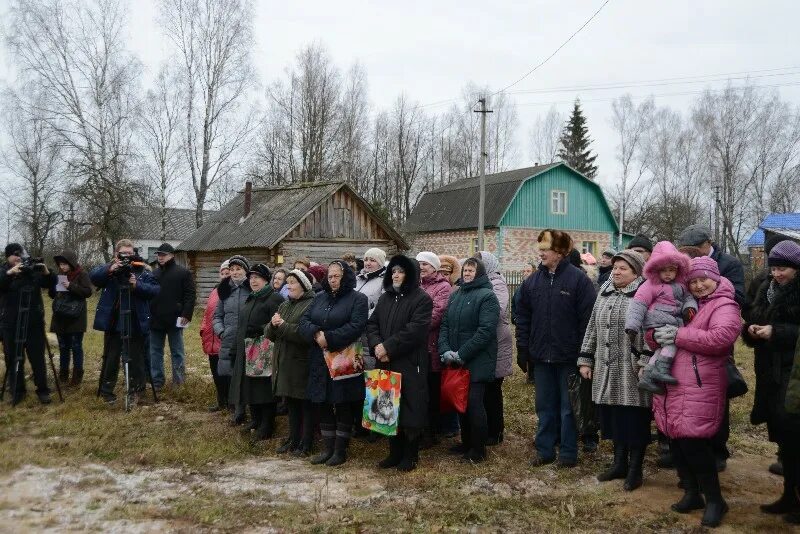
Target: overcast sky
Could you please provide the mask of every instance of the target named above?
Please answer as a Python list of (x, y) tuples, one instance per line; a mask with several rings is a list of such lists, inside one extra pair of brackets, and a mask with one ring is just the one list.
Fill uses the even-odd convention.
[[(344, 70), (356, 60), (363, 64), (368, 75), (371, 103), (378, 108), (388, 107), (401, 91), (422, 104), (457, 98), (468, 81), (498, 89), (512, 83), (553, 52), (603, 4), (603, 0), (542, 0), (478, 2), (473, 0), (337, 1), (304, 0), (295, 2), (256, 0), (254, 61), (263, 87), (279, 76), (301, 47), (317, 39), (326, 45), (336, 64)], [(785, 85), (777, 89), (785, 100), (800, 104), (800, 64), (797, 22), (800, 18), (800, 1), (673, 1), (611, 0), (592, 22), (545, 65), (511, 91), (659, 80), (752, 71), (755, 84)], [(635, 98), (655, 94), (657, 103), (687, 112), (696, 95), (674, 94), (700, 91), (705, 87), (723, 87), (724, 81), (708, 83), (677, 83), (670, 81), (663, 85), (645, 84), (640, 87), (513, 95), (519, 109), (519, 167), (532, 163), (526, 143), (530, 126), (554, 101), (565, 114), (576, 96), (582, 99), (598, 160), (601, 183), (613, 182), (617, 168), (614, 159), (615, 140), (609, 124), (611, 99), (629, 91)], [(157, 9), (155, 0), (132, 0), (130, 6), (130, 48), (140, 57), (148, 72), (145, 83), (171, 51), (154, 21)], [(9, 59), (4, 49), (0, 65), (0, 81), (14, 78)], [(430, 113), (446, 111), (447, 104), (426, 108)], [(0, 0), (0, 13), (8, 12), (10, 0)], [(789, 67), (797, 69), (765, 71)]]

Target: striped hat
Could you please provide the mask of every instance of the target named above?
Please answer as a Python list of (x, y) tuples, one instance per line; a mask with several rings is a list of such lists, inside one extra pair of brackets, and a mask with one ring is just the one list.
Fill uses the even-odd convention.
[(250, 268), (248, 260), (244, 256), (240, 255), (233, 255), (228, 261), (230, 267), (237, 265), (249, 273)]

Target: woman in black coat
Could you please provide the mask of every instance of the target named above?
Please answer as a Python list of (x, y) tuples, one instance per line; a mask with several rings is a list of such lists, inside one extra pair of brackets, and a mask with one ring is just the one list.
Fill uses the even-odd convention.
[(353, 405), (364, 400), (365, 387), (362, 375), (335, 381), (331, 378), (322, 350), (339, 351), (358, 342), (365, 330), (368, 317), (368, 301), (366, 296), (355, 291), (356, 280), (355, 273), (344, 261), (336, 260), (329, 265), (327, 275), (321, 281), (323, 290), (316, 295), (300, 322), (300, 333), (311, 343), (308, 392), (308, 396), (319, 416), (320, 430), (323, 440), (323, 451), (311, 460), (312, 464), (340, 465), (346, 461), (347, 449), (353, 425)]
[(398, 435), (389, 439), (390, 455), (379, 463), (380, 468), (396, 467), (401, 471), (412, 471), (418, 462), (419, 439), (427, 424), (427, 411), (428, 395), (427, 378), (430, 359), (427, 349), (427, 338), (430, 327), (433, 305), (432, 300), (419, 285), (420, 275), (416, 261), (402, 255), (397, 255), (390, 260), (383, 279), (384, 292), (380, 297), (367, 325), (368, 343), (378, 362), (378, 368), (401, 373), (401, 391)]
[(242, 308), (239, 312), (236, 345), (236, 356), (232, 374), (230, 390), (230, 402), (238, 406), (250, 405), (252, 421), (245, 429), (246, 431), (255, 430), (254, 440), (271, 439), (274, 429), (274, 421), (276, 410), (276, 403), (272, 391), (271, 377), (254, 377), (246, 376), (245, 367), (245, 339), (264, 335), (266, 326), (284, 299), (270, 285), (271, 274), (269, 268), (263, 264), (257, 264), (249, 270), (249, 281), (252, 292), (248, 296)]

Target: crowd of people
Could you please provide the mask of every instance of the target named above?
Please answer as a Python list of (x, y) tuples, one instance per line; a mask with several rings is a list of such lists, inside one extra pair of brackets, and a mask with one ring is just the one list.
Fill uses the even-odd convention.
[[(487, 460), (487, 448), (504, 442), (503, 382), (513, 371), (513, 358), (535, 386), (536, 436), (532, 468), (554, 463), (566, 469), (577, 465), (580, 451), (595, 452), (599, 436), (613, 443), (613, 461), (596, 475), (600, 482), (622, 479), (625, 491), (634, 491), (644, 483), (643, 464), (655, 420), (660, 467), (675, 466), (684, 496), (670, 508), (680, 514), (702, 509), (702, 526), (717, 527), (728, 509), (719, 481), (728, 459), (729, 399), (738, 374), (732, 357), (738, 337), (754, 349), (756, 383), (751, 423), (766, 424), (770, 440), (778, 444), (778, 460), (769, 470), (784, 477), (784, 491), (776, 502), (760, 507), (765, 514), (782, 514), (787, 522), (800, 524), (800, 327), (800, 244), (772, 237), (765, 245), (767, 267), (755, 275), (746, 293), (742, 263), (715, 247), (708, 229), (695, 224), (685, 229), (674, 244), (637, 235), (624, 250), (605, 249), (599, 258), (575, 250), (569, 233), (554, 229), (542, 230), (537, 239), (538, 255), (523, 270), (524, 281), (512, 295), (496, 256), (486, 250), (464, 259), (423, 250), (413, 258), (370, 247), (360, 258), (351, 253), (324, 266), (302, 257), (289, 268), (276, 268), (236, 255), (219, 265), (219, 282), (208, 297), (199, 330), (217, 394), (211, 410), (230, 413), (229, 422), (259, 441), (274, 437), (276, 414), (288, 414), (288, 433), (276, 451), (328, 466), (345, 464), (352, 436), (366, 433), (361, 424), (366, 385), (361, 375), (332, 378), (327, 357), (354, 347), (363, 353), (364, 368), (400, 372), (402, 383), (397, 433), (388, 439), (388, 453), (377, 467), (409, 472), (417, 467), (420, 452), (458, 431), (461, 439), (448, 450), (471, 464)], [(119, 241), (112, 261), (86, 273), (71, 250), (54, 257), (55, 273), (40, 260), (31, 262), (19, 244), (8, 244), (0, 274), (1, 324), (7, 374), (5, 383), (16, 405), (26, 394), (22, 350), (28, 356), (39, 401), (51, 402), (44, 357), (45, 339), (43, 288), (52, 299), (51, 331), (57, 335), (60, 354), (59, 382), (77, 387), (83, 379), (83, 336), (87, 328), (87, 301), (93, 285), (101, 291), (93, 326), (105, 334), (98, 395), (113, 405), (121, 362), (129, 368), (129, 385), (135, 404), (150, 382), (155, 392), (165, 386), (164, 349), (169, 342), (174, 386), (185, 382), (183, 331), (193, 316), (196, 296), (191, 272), (175, 262), (175, 251), (167, 242), (158, 248), (155, 269), (138, 257), (130, 240)], [(470, 379), (463, 413), (442, 412), (440, 405), (442, 374), (446, 369), (467, 369)], [(252, 374), (249, 352), (261, 337), (272, 343), (269, 373)]]

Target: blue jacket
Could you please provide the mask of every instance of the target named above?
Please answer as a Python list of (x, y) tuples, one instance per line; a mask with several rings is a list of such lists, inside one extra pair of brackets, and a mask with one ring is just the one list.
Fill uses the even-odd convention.
[[(95, 286), (102, 289), (93, 326), (94, 330), (109, 331), (114, 324), (114, 330), (120, 332), (118, 317), (119, 312), (117, 303), (120, 286), (117, 277), (109, 274), (110, 263), (94, 268), (90, 274), (90, 279)], [(150, 312), (149, 301), (159, 293), (160, 289), (159, 283), (150, 272), (143, 268), (133, 270), (138, 283), (131, 293), (131, 306), (133, 314), (132, 326), (134, 332), (148, 335), (150, 326)]]
[(518, 354), (518, 362), (576, 363), (584, 335), (589, 321), (596, 297), (596, 293), (592, 282), (583, 270), (570, 264), (568, 260), (563, 259), (553, 274), (543, 265), (525, 281), (519, 291), (520, 296), (516, 310), (516, 331)]

